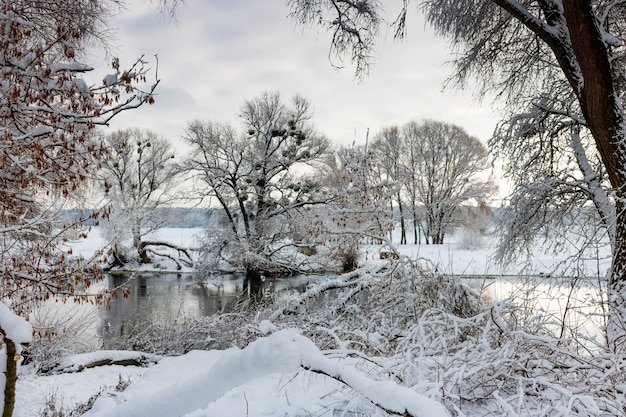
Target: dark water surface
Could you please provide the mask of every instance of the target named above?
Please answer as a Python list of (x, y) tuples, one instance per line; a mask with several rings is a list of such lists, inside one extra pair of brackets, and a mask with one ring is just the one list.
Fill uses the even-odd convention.
[[(134, 274), (107, 275), (107, 289), (115, 289), (116, 298), (111, 300), (109, 308), (100, 308), (104, 328), (108, 329), (109, 334), (116, 335), (127, 334), (130, 330), (129, 326), (135, 326), (139, 323), (148, 323), (158, 320), (172, 321), (186, 317), (198, 318), (229, 310), (243, 294), (244, 277), (239, 275), (217, 275), (207, 278), (202, 278), (197, 274), (183, 274), (167, 273), (163, 274), (147, 273), (138, 273)], [(290, 290), (296, 292), (303, 292), (310, 283), (321, 280), (321, 276), (296, 275), (284, 278), (268, 278), (263, 284), (264, 293)], [(123, 295), (129, 288), (130, 292), (126, 299)]]
[[(171, 322), (186, 318), (198, 318), (229, 310), (242, 295), (244, 284), (243, 275), (217, 275), (207, 279), (195, 274), (171, 274), (137, 273), (130, 275), (109, 275), (107, 285), (109, 289), (117, 288), (118, 298), (111, 300), (110, 308), (99, 308), (100, 328), (99, 334), (124, 335), (131, 333), (134, 327), (159, 321)], [(467, 284), (479, 291), (487, 305), (497, 300), (510, 299), (517, 305), (525, 305), (526, 311), (550, 315), (552, 323), (548, 325), (553, 329), (556, 337), (560, 333), (559, 328), (564, 323), (591, 338), (599, 337), (598, 329), (601, 325), (603, 289), (599, 282), (539, 277), (499, 277), (494, 279), (463, 279)], [(296, 275), (291, 277), (267, 279), (263, 285), (264, 292), (290, 291), (303, 292), (312, 283), (327, 279), (323, 276)], [(130, 288), (130, 294), (127, 299), (121, 296), (123, 290)]]

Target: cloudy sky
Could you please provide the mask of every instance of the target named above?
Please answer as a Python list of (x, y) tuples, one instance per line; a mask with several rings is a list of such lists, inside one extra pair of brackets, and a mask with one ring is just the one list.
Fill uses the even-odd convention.
[[(126, 65), (142, 54), (153, 61), (155, 53), (159, 58), (158, 76), (161, 80), (156, 105), (130, 112), (115, 120), (114, 128), (135, 126), (155, 130), (174, 142), (178, 142), (186, 124), (196, 118), (238, 123), (237, 114), (244, 100), (253, 98), (265, 91), (278, 91), (285, 100), (297, 93), (310, 100), (315, 113), (313, 121), (317, 128), (338, 144), (363, 143), (368, 127), (374, 134), (385, 126), (404, 123), (412, 119), (432, 118), (458, 124), (474, 136), (487, 141), (497, 120), (490, 110), (490, 103), (477, 104), (472, 100), (471, 92), (442, 91), (443, 84), (451, 70), (446, 64), (451, 56), (442, 40), (435, 38), (416, 11), (412, 13), (406, 41), (393, 41), (391, 33), (381, 36), (376, 59), (368, 77), (359, 82), (355, 80), (352, 67), (336, 70), (328, 61), (329, 34), (318, 28), (301, 28), (288, 16), (289, 10), (284, 0), (187, 0), (173, 23), (163, 19), (153, 5), (144, 0), (132, 0), (126, 12), (114, 19), (112, 26), (117, 31), (113, 52)], [(108, 70), (104, 56), (92, 56), (96, 77), (105, 76)], [(390, 6), (388, 20), (392, 21), (400, 1), (386, 1)]]

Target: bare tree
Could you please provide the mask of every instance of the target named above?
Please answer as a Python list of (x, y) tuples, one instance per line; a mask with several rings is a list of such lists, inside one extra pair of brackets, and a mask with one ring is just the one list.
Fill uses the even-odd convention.
[[(370, 148), (373, 152), (378, 165), (382, 170), (385, 177), (390, 181), (397, 182), (402, 185), (406, 178), (403, 166), (401, 162), (402, 156), (406, 148), (398, 125), (385, 128), (375, 136)], [(393, 204), (394, 198), (398, 208), (401, 233), (400, 244), (406, 244), (406, 230), (404, 208), (402, 195), (403, 187), (399, 186), (396, 195), (390, 199), (390, 209), (393, 216)]]
[(123, 241), (130, 231), (132, 246), (137, 251), (141, 262), (149, 261), (141, 238), (160, 226), (164, 220), (157, 209), (170, 204), (176, 196), (173, 191), (178, 172), (174, 162), (175, 155), (170, 142), (151, 131), (136, 128), (117, 131), (103, 137), (103, 141), (107, 145), (108, 155), (98, 176), (98, 182), (104, 187), (105, 197), (112, 207), (109, 221), (115, 246), (123, 245)]
[(477, 139), (468, 135), (464, 130), (457, 126), (441, 122), (427, 120), (420, 123), (413, 121), (403, 127), (407, 148), (416, 159), (412, 160), (414, 177), (406, 180), (415, 187), (413, 193), (415, 197), (424, 207), (426, 222), (425, 238), (427, 243), (442, 244), (447, 231), (457, 224), (458, 211), (461, 206), (472, 200), (479, 203), (489, 198), (497, 188), (491, 178), (483, 179), (480, 175), (490, 166), (486, 147)]
[(405, 143), (405, 151), (401, 157), (401, 164), (405, 175), (404, 186), (411, 212), (413, 231), (413, 240), (414, 244), (421, 244), (422, 235), (426, 236), (426, 232), (423, 229), (422, 219), (423, 207), (420, 203), (419, 192), (419, 186), (421, 177), (420, 156), (418, 147), (411, 145), (412, 138), (403, 135), (403, 140)]
[[(610, 321), (608, 331), (611, 348), (622, 350), (626, 344), (626, 217), (624, 196), (626, 180), (626, 133), (624, 128), (623, 95), (624, 64), (623, 47), (626, 34), (624, 23), (625, 6), (622, 1), (457, 0), (423, 1), (428, 20), (440, 34), (448, 38), (456, 53), (456, 69), (453, 79), (462, 84), (470, 75), (480, 81), (479, 91), (494, 93), (506, 102), (511, 113), (493, 141), (507, 148), (525, 149), (525, 154), (534, 155), (527, 162), (547, 157), (554, 161), (572, 158), (577, 169), (573, 173), (574, 180), (536, 170), (535, 192), (521, 184), (516, 185), (517, 195), (528, 197), (518, 201), (531, 201), (534, 209), (547, 214), (552, 201), (568, 192), (581, 194), (596, 207), (597, 215), (612, 242), (613, 261), (609, 281)], [(379, 2), (367, 0), (362, 2), (311, 1), (291, 0), (292, 14), (302, 23), (315, 22), (342, 34), (333, 38), (333, 50), (349, 54), (357, 63), (357, 70), (362, 71), (369, 59), (371, 42), (362, 42), (378, 35), (380, 20)], [(406, 0), (396, 23), (396, 35), (403, 36), (410, 0)], [(369, 24), (355, 25), (349, 22), (363, 22), (369, 20)], [(529, 168), (542, 166), (530, 163)], [(540, 228), (530, 228), (531, 234)]]
[(329, 148), (329, 140), (315, 131), (309, 123), (312, 116), (309, 102), (298, 96), (293, 98), (290, 106), (283, 103), (278, 93), (265, 93), (259, 97), (245, 102), (240, 113), (245, 129), (243, 133), (237, 132), (233, 126), (205, 121), (194, 121), (188, 125), (184, 138), (192, 146), (192, 152), (186, 160), (185, 168), (200, 184), (198, 191), (200, 197), (213, 199), (223, 210), (226, 227), (223, 238), (217, 243), (219, 255), (231, 264), (244, 267), (249, 283), (259, 286), (261, 274), (290, 270), (294, 267), (284, 253), (294, 244), (285, 239), (291, 233), (289, 220), (291, 216), (298, 216), (304, 208), (321, 202), (316, 182), (296, 173), (295, 167), (314, 167)]
[(365, 146), (353, 146), (339, 149), (335, 155), (329, 155), (321, 175), (324, 193), (329, 196), (328, 203), (318, 209), (310, 218), (307, 225), (310, 235), (314, 236), (329, 249), (329, 258), (340, 262), (342, 270), (346, 272), (354, 270), (359, 267), (360, 248), (364, 242), (391, 243), (388, 233), (393, 229), (393, 220), (388, 201), (398, 192), (397, 183), (381, 176), (376, 173), (376, 160), (373, 152)]

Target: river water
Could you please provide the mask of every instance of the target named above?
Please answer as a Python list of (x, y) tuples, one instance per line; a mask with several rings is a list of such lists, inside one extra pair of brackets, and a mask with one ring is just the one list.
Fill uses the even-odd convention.
[[(79, 327), (81, 321), (89, 327), (87, 333), (96, 336), (108, 335), (119, 336), (132, 333), (134, 327), (159, 320), (171, 322), (183, 318), (195, 318), (227, 311), (243, 292), (243, 277), (235, 275), (216, 276), (202, 282), (193, 274), (168, 274), (137, 273), (130, 275), (108, 275), (106, 285), (110, 289), (117, 288), (118, 297), (111, 300), (109, 308), (82, 305), (76, 306), (56, 303), (35, 313), (32, 318), (33, 324), (44, 321), (47, 327), (57, 323), (64, 324), (67, 317), (73, 317), (78, 322), (74, 328)], [(571, 278), (537, 277), (464, 278), (464, 282), (480, 292), (487, 305), (499, 300), (511, 299), (518, 305), (523, 305), (528, 308), (521, 310), (527, 315), (517, 317), (521, 326), (535, 323), (549, 328), (555, 336), (571, 337), (572, 333), (561, 333), (562, 324), (576, 332), (576, 337), (588, 338), (591, 345), (602, 343), (602, 328), (605, 315), (602, 284), (597, 280), (579, 280)], [(310, 283), (326, 279), (322, 276), (309, 276), (299, 275), (294, 277), (269, 279), (264, 284), (264, 291), (304, 291)], [(123, 289), (131, 288), (127, 298), (122, 297)]]
[[(183, 316), (192, 317), (208, 316), (223, 311), (228, 311), (230, 305), (234, 303), (243, 291), (243, 277), (235, 275), (216, 276), (201, 283), (194, 274), (136, 274), (131, 276), (121, 275), (108, 275), (108, 288), (130, 288), (129, 298), (119, 297), (111, 301), (109, 309), (100, 308), (102, 323), (116, 335), (126, 334), (128, 322), (145, 322), (156, 319), (174, 320)], [(551, 329), (556, 336), (570, 336), (561, 332), (562, 324), (589, 338), (598, 337), (604, 314), (603, 291), (600, 281), (535, 276), (531, 277), (464, 278), (464, 282), (480, 292), (487, 305), (497, 300), (512, 299), (516, 304), (527, 306), (528, 317), (518, 317), (525, 322), (536, 320), (541, 316), (544, 325)], [(264, 283), (264, 291), (304, 291), (310, 283), (325, 278), (318, 276), (297, 275), (292, 277), (269, 279)]]
[[(99, 309), (103, 324), (111, 334), (118, 336), (126, 334), (130, 330), (128, 326), (157, 319), (171, 321), (184, 317), (203, 317), (230, 310), (243, 293), (244, 279), (242, 275), (218, 275), (200, 280), (196, 274), (177, 274), (173, 273), (159, 274), (145, 273), (128, 275), (107, 275), (107, 288), (111, 289), (116, 288), (117, 297), (111, 300), (109, 307)], [(263, 284), (263, 292), (290, 291), (303, 292), (310, 283), (324, 279), (320, 276), (296, 275), (288, 278), (269, 278)], [(126, 299), (122, 296), (124, 289), (130, 288), (130, 294)]]

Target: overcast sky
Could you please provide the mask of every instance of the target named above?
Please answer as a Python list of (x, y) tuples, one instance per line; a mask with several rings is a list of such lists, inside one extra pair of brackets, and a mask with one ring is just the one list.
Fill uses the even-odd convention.
[[(289, 11), (283, 0), (187, 0), (174, 23), (165, 21), (148, 1), (132, 0), (126, 13), (115, 19), (112, 24), (117, 33), (113, 43), (122, 64), (128, 65), (141, 54), (154, 61), (153, 55), (158, 54), (160, 83), (156, 104), (123, 115), (114, 121), (113, 128), (136, 127), (152, 129), (173, 141), (178, 142), (186, 124), (196, 118), (238, 123), (237, 115), (244, 100), (253, 98), (265, 91), (278, 91), (285, 100), (297, 93), (309, 99), (314, 110), (313, 124), (335, 142), (340, 144), (363, 143), (368, 127), (373, 135), (384, 126), (404, 123), (413, 119), (431, 118), (457, 124), (485, 142), (492, 133), (496, 120), (489, 107), (490, 103), (477, 104), (472, 100), (471, 92), (442, 91), (443, 83), (450, 73), (450, 67), (445, 64), (451, 56), (444, 42), (433, 35), (416, 11), (411, 14), (407, 40), (393, 41), (391, 34), (381, 37), (376, 59), (368, 77), (359, 82), (355, 80), (352, 67), (336, 70), (328, 61), (329, 34), (318, 28), (299, 27), (288, 15)], [(92, 57), (96, 69), (94, 76), (103, 77), (108, 70), (104, 57)], [(391, 21), (400, 1), (385, 1), (394, 7), (387, 18)]]

